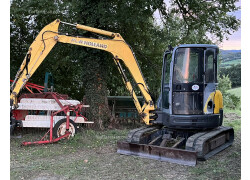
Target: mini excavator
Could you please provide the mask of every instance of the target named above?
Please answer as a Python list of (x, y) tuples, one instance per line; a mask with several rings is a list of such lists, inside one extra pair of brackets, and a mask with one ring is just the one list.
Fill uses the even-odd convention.
[[(234, 128), (222, 126), (223, 120), (223, 97), (221, 92), (216, 89), (217, 85), (217, 65), (219, 49), (216, 45), (200, 44), (190, 44), (180, 45), (174, 48), (170, 48), (164, 52), (163, 59), (161, 86), (161, 92), (157, 102), (153, 102), (151, 94), (143, 76), (132, 49), (125, 41), (120, 34), (94, 28), (83, 25), (63, 22), (58, 19), (43, 28), (29, 48), (28, 52), (19, 69), (11, 86), (10, 102), (13, 109), (18, 107), (17, 99), (21, 90), (29, 79), (37, 69), (57, 42), (72, 44), (107, 51), (113, 55), (113, 59), (130, 94), (145, 126), (130, 131), (126, 139), (117, 142), (117, 152), (121, 154), (132, 155), (164, 161), (193, 166), (197, 164), (197, 160), (205, 160), (233, 144), (234, 136)], [(106, 38), (89, 38), (77, 36), (71, 36), (66, 33), (59, 32), (58, 28), (61, 23), (70, 26), (97, 34), (106, 36)], [(140, 104), (131, 83), (124, 72), (124, 65), (127, 67), (145, 100), (143, 105)], [(169, 66), (168, 61), (172, 61)], [(170, 70), (170, 74), (166, 73)]]

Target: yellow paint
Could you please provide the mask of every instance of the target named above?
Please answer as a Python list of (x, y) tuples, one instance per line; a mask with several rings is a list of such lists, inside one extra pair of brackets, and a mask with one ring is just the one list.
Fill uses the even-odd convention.
[(219, 90), (215, 90), (217, 91), (211, 93), (208, 98), (205, 104), (204, 109), (203, 108), (204, 113), (207, 113), (207, 106), (209, 101), (212, 100), (214, 104), (214, 114), (219, 114), (219, 110), (222, 109), (223, 109), (223, 98), (222, 94)]
[(205, 104), (203, 111), (205, 113), (207, 113), (207, 106), (209, 101), (212, 100), (213, 103), (214, 101), (214, 96), (215, 92), (214, 92), (210, 93), (210, 94)]
[(152, 98), (147, 92), (148, 88), (143, 77), (136, 60), (134, 55), (132, 51), (128, 45), (121, 36), (120, 34), (102, 30), (82, 25), (77, 24), (76, 27), (84, 30), (113, 37), (113, 39), (100, 39), (84, 38), (61, 35), (58, 34), (58, 28), (61, 20), (55, 20), (55, 21), (44, 27), (31, 45), (29, 49), (28, 53), (31, 53), (31, 57), (30, 62), (28, 66), (28, 76), (26, 76), (26, 69), (24, 69), (26, 61), (25, 58), (16, 76), (17, 82), (9, 98), (14, 101), (14, 106), (17, 106), (17, 102), (16, 97), (19, 93), (22, 88), (44, 60), (48, 54), (52, 49), (57, 42), (77, 45), (92, 48), (103, 50), (111, 53), (114, 57), (117, 66), (116, 60), (122, 60), (132, 75), (136, 83), (142, 83), (143, 85), (138, 85), (141, 92), (145, 99), (145, 103), (143, 106), (143, 112), (142, 112), (142, 108), (134, 92), (132, 92), (132, 87), (130, 82), (124, 82), (131, 95), (133, 96), (135, 105), (139, 113), (143, 113), (147, 115), (142, 119), (148, 126), (150, 121), (148, 112), (155, 109), (154, 105), (150, 105), (150, 102), (152, 102)]
[(216, 90), (214, 100), (215, 107), (214, 110), (214, 114), (219, 114), (219, 110), (222, 109), (223, 109), (223, 97), (222, 93), (218, 90)]
[(105, 35), (108, 36), (113, 37), (115, 33), (99, 29), (90, 27), (88, 26), (78, 24), (77, 23), (76, 28), (91, 32), (93, 32), (99, 34)]
[[(25, 68), (26, 60), (26, 56), (24, 59), (19, 70), (16, 75), (17, 81), (11, 94), (9, 98), (13, 100), (13, 104), (16, 108), (17, 104), (17, 97), (20, 91), (24, 86), (28, 80), (33, 74), (43, 61), (44, 59), (54, 46), (57, 42), (53, 38), (56, 33), (49, 32), (51, 31), (58, 32), (58, 27), (60, 22), (59, 20), (55, 20), (55, 21), (44, 27), (40, 32), (29, 48), (28, 53), (31, 53), (30, 64), (29, 62), (28, 69), (28, 76), (26, 76), (27, 73)], [(44, 42), (42, 41), (44, 38)], [(45, 42), (45, 47), (44, 45)]]

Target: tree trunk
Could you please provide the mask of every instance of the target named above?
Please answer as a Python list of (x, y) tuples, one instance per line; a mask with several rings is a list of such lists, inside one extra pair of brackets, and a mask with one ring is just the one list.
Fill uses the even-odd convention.
[(101, 56), (101, 53), (96, 53), (100, 55), (98, 57), (97, 55), (95, 59), (88, 59), (84, 69), (86, 76), (84, 77), (84, 81), (86, 100), (87, 104), (91, 106), (88, 108), (87, 115), (89, 120), (94, 121), (94, 127), (98, 129), (102, 129), (106, 128), (109, 124), (110, 123), (111, 115), (110, 110), (108, 106), (108, 102), (107, 95), (108, 95), (106, 79), (107, 79), (107, 65), (105, 62), (106, 60), (105, 56)]

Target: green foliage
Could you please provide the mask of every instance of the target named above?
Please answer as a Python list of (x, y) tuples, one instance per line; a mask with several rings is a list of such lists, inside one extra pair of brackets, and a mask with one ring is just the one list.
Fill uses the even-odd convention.
[(234, 109), (238, 107), (239, 107), (240, 103), (240, 97), (237, 96), (233, 94), (227, 92), (231, 89), (231, 81), (229, 77), (224, 75), (221, 76), (223, 77), (218, 77), (218, 83), (219, 81), (218, 89), (222, 92), (223, 96), (223, 103), (225, 107), (230, 109)]
[(229, 93), (233, 94), (239, 97), (241, 97), (241, 87), (237, 87), (239, 88), (235, 88), (228, 90), (228, 94)]
[(235, 88), (233, 87), (237, 87), (241, 86), (241, 64), (237, 64), (239, 65), (233, 65), (229, 68), (221, 68), (220, 70), (220, 74), (221, 78), (224, 74), (224, 76), (228, 76), (230, 79), (232, 83), (232, 87)]
[(224, 124), (222, 125), (226, 126), (233, 127), (235, 131), (240, 131), (241, 127), (241, 120), (239, 119), (232, 121), (226, 121), (228, 120), (224, 121)]
[(223, 102), (225, 107), (230, 109), (234, 109), (239, 108), (240, 104), (240, 102), (241, 102), (239, 97), (238, 97), (233, 94), (228, 93), (224, 93), (223, 96)]
[(231, 81), (229, 77), (224, 75), (221, 76), (223, 77), (218, 77), (218, 83), (219, 81), (218, 88), (222, 93), (224, 95), (227, 91), (227, 90), (231, 89)]
[[(192, 35), (190, 39), (190, 34), (195, 33), (197, 38), (202, 37), (206, 37), (205, 32), (210, 33), (215, 36), (218, 41), (222, 41), (225, 35), (229, 35), (231, 31), (236, 31), (240, 25), (240, 21), (236, 19), (236, 17), (228, 14), (225, 12), (230, 12), (235, 11), (239, 9), (233, 4), (238, 0), (233, 0), (227, 1), (223, 0), (205, 1), (197, 1), (175, 0), (171, 0), (171, 7), (170, 14), (178, 15), (182, 16), (183, 21), (185, 29), (183, 30), (185, 35), (183, 38), (183, 41), (189, 40), (193, 37)], [(194, 38), (196, 42), (199, 39)], [(169, 14), (165, 15), (168, 16)]]

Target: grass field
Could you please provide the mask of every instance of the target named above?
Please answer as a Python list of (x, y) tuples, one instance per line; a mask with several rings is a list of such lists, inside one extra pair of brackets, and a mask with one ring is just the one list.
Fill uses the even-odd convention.
[(116, 141), (126, 138), (129, 129), (126, 128), (100, 131), (88, 130), (81, 127), (79, 133), (72, 139), (68, 141), (63, 141), (53, 144), (29, 146), (25, 147), (19, 145), (24, 141), (32, 141), (39, 140), (46, 131), (28, 130), (23, 130), (16, 133), (22, 133), (22, 138), (10, 138), (11, 149), (10, 168), (11, 172), (10, 176), (12, 180), (21, 179), (44, 179), (42, 180), (58, 179), (143, 179), (141, 180), (155, 179), (159, 180), (164, 179), (179, 179), (183, 180), (204, 179), (240, 179), (241, 159), (241, 117), (232, 110), (226, 110), (224, 117), (224, 125), (234, 127), (235, 131), (235, 140), (233, 145), (206, 161), (199, 161), (196, 167), (191, 167), (175, 164), (130, 156), (120, 155), (116, 153)]
[(237, 87), (239, 88), (235, 88), (228, 90), (228, 92), (235, 95), (239, 97), (241, 97), (241, 87)]
[(237, 60), (225, 61), (220, 64), (220, 67), (229, 67), (233, 65), (241, 64), (241, 59), (235, 59)]

